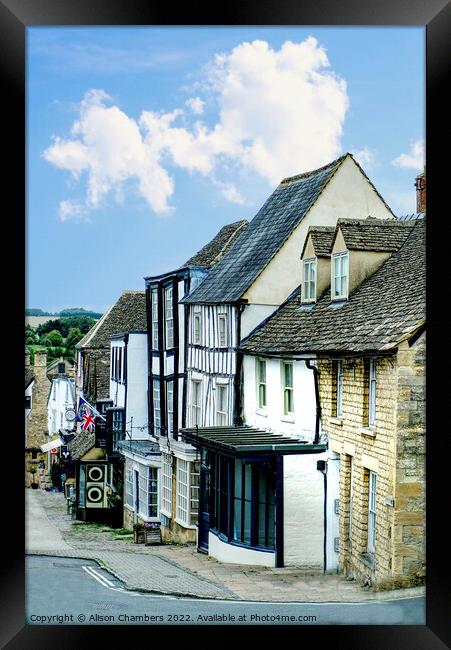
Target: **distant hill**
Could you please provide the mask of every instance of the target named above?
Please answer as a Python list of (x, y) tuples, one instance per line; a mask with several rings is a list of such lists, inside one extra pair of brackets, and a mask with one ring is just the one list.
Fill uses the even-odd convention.
[(81, 308), (67, 308), (58, 312), (53, 313), (45, 311), (41, 309), (32, 308), (30, 309), (25, 309), (25, 317), (60, 317), (83, 316), (88, 316), (93, 318), (97, 320), (101, 318), (102, 313), (92, 311)]

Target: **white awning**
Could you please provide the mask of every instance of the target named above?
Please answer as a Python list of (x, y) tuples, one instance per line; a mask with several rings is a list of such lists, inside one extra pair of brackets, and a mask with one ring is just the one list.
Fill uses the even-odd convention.
[(58, 448), (59, 447), (63, 444), (62, 440), (59, 438), (46, 443), (40, 447), (42, 452), (47, 452), (54, 448)]

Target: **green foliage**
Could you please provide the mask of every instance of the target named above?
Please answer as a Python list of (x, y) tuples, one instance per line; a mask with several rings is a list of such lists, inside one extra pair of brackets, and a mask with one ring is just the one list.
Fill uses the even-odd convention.
[(44, 339), (45, 341), (45, 345), (53, 347), (63, 347), (64, 341), (62, 334), (57, 330), (53, 330), (46, 334)]
[(40, 337), (54, 330), (58, 330), (65, 339), (67, 337), (71, 329), (78, 328), (84, 335), (92, 328), (96, 321), (92, 318), (87, 316), (74, 316), (72, 317), (62, 318), (55, 320), (51, 320), (38, 326), (36, 331)]
[(47, 364), (48, 364), (55, 360), (65, 356), (66, 351), (64, 347), (60, 346), (54, 347), (51, 346), (47, 348)]
[(75, 347), (75, 346), (84, 336), (80, 328), (76, 327), (71, 327), (66, 338), (65, 345), (66, 349), (71, 349)]
[(37, 327), (36, 331), (40, 339), (46, 334), (51, 332), (55, 330), (61, 333), (62, 337), (66, 335), (66, 332), (64, 332), (64, 327), (62, 323), (61, 324), (61, 319), (56, 319), (54, 320), (50, 320), (46, 322), (41, 324)]
[(35, 331), (31, 326), (27, 325), (25, 327), (25, 345), (31, 345), (36, 344), (38, 343), (38, 339), (37, 335)]

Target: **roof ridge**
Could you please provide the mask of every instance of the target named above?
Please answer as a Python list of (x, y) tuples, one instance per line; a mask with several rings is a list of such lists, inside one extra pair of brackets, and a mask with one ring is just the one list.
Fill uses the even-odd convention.
[(349, 153), (347, 153), (334, 160), (320, 167), (313, 170), (308, 171), (289, 177), (284, 178), (280, 181), (279, 186), (286, 185), (308, 177), (317, 173), (325, 170), (339, 164), (348, 156), (353, 156)]

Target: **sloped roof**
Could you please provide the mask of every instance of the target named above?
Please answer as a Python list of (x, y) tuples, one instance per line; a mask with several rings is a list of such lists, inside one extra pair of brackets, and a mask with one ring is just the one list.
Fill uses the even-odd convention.
[(75, 347), (78, 349), (95, 348), (110, 348), (110, 336), (117, 334), (121, 334), (133, 331), (146, 331), (147, 326), (146, 319), (146, 304), (144, 291), (124, 291), (118, 300), (87, 333)]
[(180, 301), (186, 303), (209, 303), (232, 302), (239, 300), (245, 292), (278, 251), (303, 218), (346, 157), (351, 155), (347, 154), (316, 170), (285, 179), (281, 182), (246, 228), (237, 237), (227, 253), (211, 271), (204, 281), (190, 294)]
[(329, 287), (313, 307), (301, 306), (300, 286), (277, 311), (259, 326), (242, 342), (240, 349), (251, 354), (274, 354), (352, 352), (362, 353), (389, 350), (395, 347), (401, 339), (415, 332), (425, 321), (425, 294), (426, 288), (425, 253), (426, 220), (411, 221), (409, 235), (402, 246), (370, 277), (363, 282), (340, 307), (332, 306)]
[(348, 250), (377, 251), (383, 251), (390, 252), (398, 250), (410, 233), (412, 226), (412, 221), (403, 221), (391, 220), (387, 221), (368, 217), (366, 220), (344, 219), (338, 219), (336, 226), (336, 230), (340, 229), (343, 235)]
[(335, 226), (310, 226), (304, 244), (301, 256), (303, 256), (309, 235), (310, 235), (316, 256), (321, 257), (330, 257), (332, 247), (336, 230)]
[(32, 368), (30, 367), (25, 367), (25, 389), (29, 386), (34, 379), (34, 373)]
[(248, 224), (248, 220), (241, 220), (236, 222), (223, 226), (216, 236), (183, 265), (185, 267), (200, 267), (208, 269), (215, 265), (229, 249), (231, 245), (237, 236)]
[(72, 460), (76, 460), (79, 459), (91, 449), (95, 446), (95, 433), (86, 430), (82, 430), (78, 433), (74, 435), (76, 436), (68, 443), (68, 450), (70, 451)]

